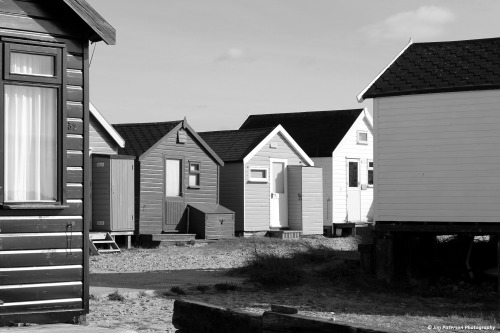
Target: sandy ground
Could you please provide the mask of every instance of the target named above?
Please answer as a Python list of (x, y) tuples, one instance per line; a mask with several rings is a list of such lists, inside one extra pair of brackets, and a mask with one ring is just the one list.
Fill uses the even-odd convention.
[[(236, 240), (186, 246), (171, 246), (154, 249), (135, 249), (116, 254), (91, 257), (90, 267), (91, 275), (91, 292), (90, 311), (87, 319), (90, 326), (133, 330), (137, 332), (176, 332), (171, 322), (174, 299), (196, 300), (225, 307), (259, 313), (269, 310), (272, 303), (293, 306), (302, 314), (382, 328), (395, 329), (404, 332), (429, 332), (428, 325), (497, 324), (500, 306), (496, 293), (486, 294), (485, 300), (430, 298), (417, 297), (410, 295), (383, 294), (368, 290), (347, 290), (327, 281), (315, 281), (311, 275), (311, 282), (302, 286), (271, 291), (252, 284), (239, 277), (224, 275), (228, 268), (241, 266), (254, 251), (272, 251), (276, 253), (286, 253), (302, 246), (302, 241), (256, 242)], [(322, 244), (338, 250), (340, 262), (357, 258), (357, 244), (363, 241), (364, 235), (354, 237), (305, 239), (309, 244)], [(230, 283), (238, 286), (237, 290), (222, 292), (213, 287), (219, 283)], [(116, 291), (123, 296), (123, 300), (109, 300), (108, 295)], [(171, 292), (174, 285), (187, 294), (179, 295)], [(488, 319), (489, 312), (498, 314)]]

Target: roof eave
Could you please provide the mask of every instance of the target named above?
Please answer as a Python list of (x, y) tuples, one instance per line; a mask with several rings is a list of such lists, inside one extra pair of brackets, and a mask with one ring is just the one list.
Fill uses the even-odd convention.
[(365, 94), (373, 85), (387, 70), (413, 43), (413, 39), (412, 41), (411, 37), (408, 43), (396, 56), (370, 83), (357, 95), (357, 100), (360, 104), (361, 103), (365, 100), (366, 97), (364, 96)]
[(95, 42), (100, 40), (104, 41), (107, 45), (116, 45), (116, 31), (99, 13), (84, 0), (63, 0), (63, 2), (69, 6), (89, 27), (96, 35), (97, 38), (90, 39)]
[(117, 144), (119, 147), (124, 148), (125, 146), (125, 141), (121, 136), (111, 125), (97, 109), (92, 103), (89, 103), (89, 110), (90, 112), (107, 132), (111, 137)]

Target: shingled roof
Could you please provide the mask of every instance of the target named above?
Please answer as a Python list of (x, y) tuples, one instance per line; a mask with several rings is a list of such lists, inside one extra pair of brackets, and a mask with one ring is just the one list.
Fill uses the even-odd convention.
[(302, 112), (292, 113), (264, 114), (250, 115), (239, 129), (253, 129), (263, 127), (276, 126), (280, 124), (293, 138), (306, 153), (310, 157), (323, 157), (330, 156), (350, 128), (363, 110), (364, 109), (351, 109), (347, 110)]
[(396, 59), (366, 88), (357, 96), (360, 103), (363, 99), (378, 97), (430, 93), (477, 90), (500, 89), (500, 38), (424, 43), (410, 43)]
[(114, 124), (113, 126), (120, 135), (125, 141), (125, 148), (120, 148), (119, 151), (120, 154), (130, 155), (139, 157), (149, 149), (178, 125), (183, 122), (181, 119), (176, 121), (165, 122), (147, 123)]
[(224, 162), (232, 162), (241, 161), (268, 135), (274, 130), (274, 127), (270, 128), (264, 128), (245, 130), (230, 130), (222, 131), (200, 132), (198, 133), (202, 138), (215, 152)]

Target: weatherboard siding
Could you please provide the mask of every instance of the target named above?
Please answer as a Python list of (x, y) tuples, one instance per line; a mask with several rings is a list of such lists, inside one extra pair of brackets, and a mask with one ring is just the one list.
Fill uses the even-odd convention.
[[(187, 140), (186, 144), (181, 144), (177, 143), (177, 133), (172, 133), (163, 138), (140, 158), (140, 170), (139, 229), (139, 234), (152, 234), (161, 233), (164, 214), (163, 212), (165, 200), (164, 193), (164, 160), (167, 158), (183, 158), (183, 168), (184, 196), (186, 205), (192, 203), (217, 203), (217, 192), (218, 176), (217, 171), (218, 165), (198, 143), (190, 133), (186, 130)], [(189, 161), (200, 162), (200, 189), (188, 189)]]
[(302, 166), (290, 166), (287, 168), (288, 186), (288, 225), (291, 230), (302, 230), (302, 224), (303, 220), (302, 215), (302, 202), (301, 200), (303, 191), (302, 172)]
[[(359, 168), (360, 184), (368, 184), (368, 161), (373, 161), (373, 132), (364, 117), (364, 113), (361, 113), (357, 120), (353, 124), (335, 150), (332, 155), (332, 206), (333, 210), (332, 219), (332, 223), (337, 223), (346, 222), (347, 216), (347, 181), (348, 171), (347, 158), (357, 159), (360, 161)], [(361, 217), (361, 221), (367, 221), (372, 219), (373, 209), (373, 187), (369, 186), (366, 190), (360, 190)], [(368, 144), (357, 144), (357, 131), (366, 131), (368, 134)]]
[[(287, 160), (288, 165), (307, 165), (307, 162), (303, 160), (282, 135), (278, 133), (268, 142), (246, 163), (244, 172), (245, 176), (245, 200), (244, 204), (245, 214), (245, 231), (262, 231), (269, 230), (270, 222), (270, 182), (264, 183), (250, 182), (248, 173), (249, 167), (264, 167), (270, 169), (270, 158), (277, 159), (283, 159)], [(271, 144), (276, 144), (278, 148), (271, 148)]]
[[(87, 228), (89, 221), (87, 210), (89, 190), (89, 179), (86, 169), (89, 165), (88, 153), (84, 153), (88, 147), (88, 40), (82, 37), (80, 25), (61, 21), (60, 10), (57, 14), (49, 7), (53, 5), (60, 9), (63, 3), (51, 4), (45, 1), (35, 1), (31, 2), (7, 0), (0, 5), (0, 36), (19, 38), (34, 41), (65, 43), (67, 52), (62, 60), (66, 67), (66, 104), (63, 109), (68, 122), (73, 126), (68, 126), (64, 147), (66, 151), (66, 188), (68, 208), (57, 210), (0, 210), (0, 300), (5, 301), (0, 307), (0, 325), (7, 325), (12, 319), (22, 322), (37, 312), (37, 318), (61, 316), (61, 320), (88, 313), (88, 284), (86, 280), (88, 272), (88, 249), (85, 240), (88, 236)], [(9, 306), (10, 302), (28, 302), (15, 306)], [(21, 267), (30, 269), (28, 275)], [(74, 15), (68, 15), (67, 20), (73, 19)]]
[(89, 146), (93, 154), (101, 154), (114, 155), (118, 154), (118, 146), (110, 136), (94, 117), (90, 115), (89, 130)]
[(303, 235), (323, 234), (323, 204), (322, 200), (323, 196), (323, 191), (322, 170), (318, 167), (306, 167), (301, 168), (302, 176), (302, 197), (301, 201), (302, 211), (302, 229)]
[(224, 166), (220, 170), (220, 204), (225, 207), (231, 210), (235, 213), (235, 231), (239, 232), (244, 231), (244, 205), (243, 201), (244, 189), (244, 170), (242, 162), (226, 162)]
[(500, 90), (417, 95), (401, 97), (377, 98), (374, 102), (374, 109), (376, 132), (375, 180), (376, 184), (376, 221), (466, 222), (500, 222), (500, 177), (497, 172), (500, 161), (500, 137), (498, 130), (500, 123)]

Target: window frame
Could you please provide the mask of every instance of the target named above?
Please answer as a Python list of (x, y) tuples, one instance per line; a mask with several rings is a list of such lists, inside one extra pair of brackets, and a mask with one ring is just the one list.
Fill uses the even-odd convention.
[[(269, 168), (267, 167), (253, 166), (249, 166), (248, 169), (248, 180), (249, 182), (262, 183), (268, 183), (269, 181)], [(252, 176), (252, 172), (253, 170), (264, 171), (265, 173), (265, 178), (253, 178)]]
[[(369, 159), (367, 161), (367, 186), (369, 187), (373, 187), (374, 179), (374, 161)], [(372, 182), (370, 185), (369, 180), (369, 176), (370, 170), (372, 173)], [(370, 168), (370, 163), (372, 163), (372, 165)]]
[[(68, 208), (67, 202), (66, 185), (67, 148), (66, 144), (67, 126), (66, 106), (67, 90), (66, 75), (62, 75), (67, 72), (67, 52), (66, 45), (61, 43), (41, 42), (26, 40), (19, 40), (12, 38), (1, 38), (1, 42), (4, 46), (2, 52), (0, 52), (0, 61), (4, 66), (4, 75), (0, 76), (0, 125), (4, 134), (0, 136), (0, 148), (2, 152), (0, 155), (0, 204), (2, 209), (61, 209)], [(32, 87), (56, 88), (56, 102), (57, 106), (56, 125), (57, 130), (56, 137), (57, 142), (56, 155), (57, 160), (56, 183), (57, 194), (56, 201), (5, 201), (5, 156), (3, 152), (5, 152), (5, 85), (34, 86)], [(18, 53), (29, 53), (54, 56), (54, 77), (44, 76), (17, 74), (10, 73), (11, 51), (21, 51)]]
[[(364, 131), (360, 130), (361, 131), (357, 131), (357, 144), (369, 145), (368, 144), (368, 131)], [(366, 134), (366, 140), (361, 140), (360, 138), (360, 134)]]
[[(200, 189), (201, 187), (201, 162), (199, 161), (188, 161), (188, 188), (191, 189)], [(198, 184), (196, 185), (191, 185), (190, 182), (190, 176), (192, 175), (197, 175), (198, 177)], [(196, 163), (198, 166), (198, 170), (196, 171), (192, 171), (191, 169), (191, 165), (195, 165)]]
[[(163, 159), (164, 166), (163, 173), (164, 183), (163, 185), (164, 197), (171, 200), (175, 200), (175, 199), (179, 200), (185, 198), (185, 171), (184, 169), (185, 165), (185, 161), (183, 157), (177, 156), (164, 156)], [(178, 196), (167, 196), (167, 160), (177, 160), (180, 162), (179, 171), (179, 179), (180, 183), (179, 194)]]

